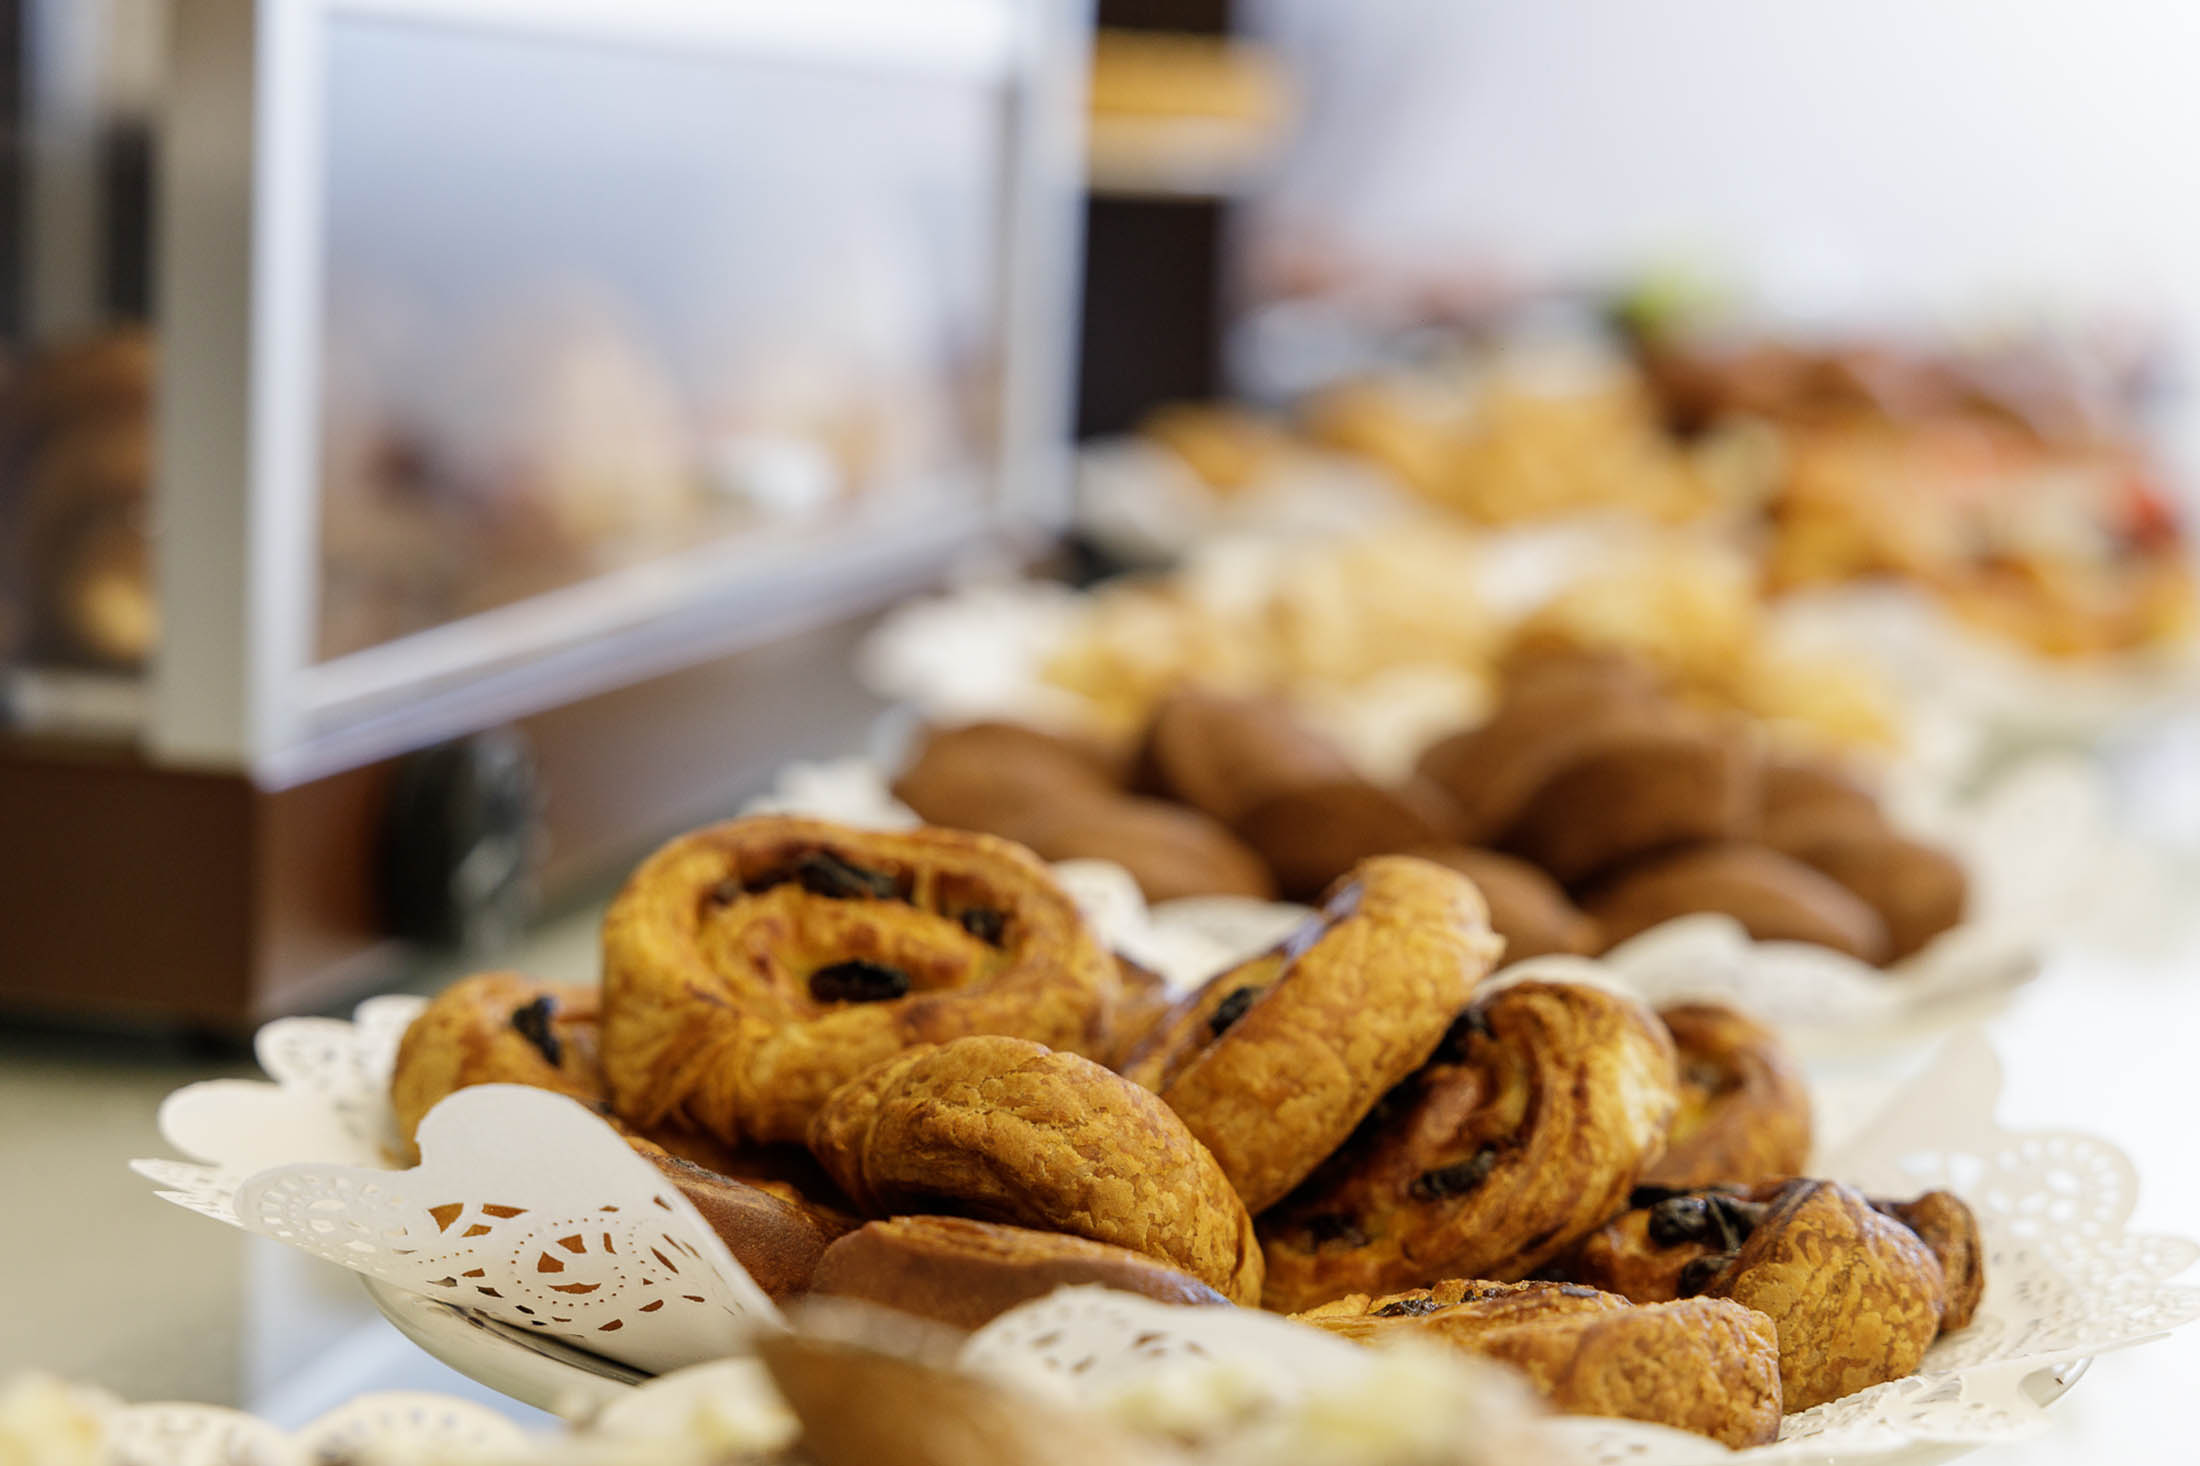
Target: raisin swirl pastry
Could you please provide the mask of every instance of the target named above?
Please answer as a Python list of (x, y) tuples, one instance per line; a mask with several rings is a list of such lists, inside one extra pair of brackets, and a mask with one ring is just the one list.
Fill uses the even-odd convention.
[(1256, 1211), (1282, 1198), (1344, 1140), (1384, 1093), (1424, 1062), (1502, 949), (1476, 888), (1456, 873), (1415, 857), (1387, 856), (1365, 861), (1331, 891), (1319, 910), (1275, 948), (1209, 980), (1177, 1005), (1124, 1067), (1126, 1076), (1158, 1093), (1212, 1153), (1247, 1206)]
[(1336, 1154), (1259, 1223), (1268, 1262), (1267, 1307), (1292, 1312), (1349, 1293), (1382, 1293), (1442, 1278), (1524, 1278), (1614, 1213), (1660, 1148), (1677, 1104), (1673, 1043), (1652, 1012), (1630, 997), (1593, 986), (1530, 980), (1507, 985), (1466, 1008), (1430, 1061), (1396, 1088)]
[(1250, 1217), (1215, 1160), (1159, 1098), (1089, 1059), (1019, 1039), (982, 1035), (907, 1051), (837, 1089), (809, 1127), (811, 1151), (862, 1209), (872, 1214), (939, 1212), (1078, 1236), (1155, 1257), (1241, 1304), (1259, 1300), (1264, 1266)]
[(1724, 1182), (1748, 1185), (1801, 1173), (1810, 1156), (1813, 1114), (1801, 1071), (1774, 1032), (1729, 1007), (1707, 1003), (1675, 1005), (1658, 1013), (1677, 1045), (1681, 1099), (1661, 1157), (1643, 1174), (1642, 1182), (1682, 1190)]
[(1551, 1408), (1560, 1413), (1635, 1419), (1702, 1434), (1736, 1449), (1770, 1442), (1777, 1437), (1782, 1411), (1777, 1339), (1771, 1321), (1762, 1314), (1725, 1300), (1703, 1298), (1643, 1306), (1595, 1289), (1548, 1282), (1500, 1283), (1456, 1280), (1380, 1297), (1355, 1294), (1294, 1316), (1297, 1321), (1370, 1344), (1401, 1337), (1425, 1338), (1516, 1367)]
[[(1769, 1315), (1779, 1333), (1782, 1383), (1788, 1409), (1804, 1409), (1913, 1372), (1938, 1333), (1967, 1323), (1984, 1281), (1975, 1221), (1960, 1200), (1942, 1191), (1905, 1203), (1874, 1203), (1845, 1184), (1795, 1178), (1750, 1189), (1720, 1188), (1680, 1193), (1645, 1187), (1634, 1205), (1553, 1267), (1553, 1274), (1645, 1302), (1702, 1296), (1731, 1299)], [(1905, 1209), (1933, 1233), (1938, 1246), (1902, 1219)]]
[(978, 1033), (1009, 1034), (1075, 1050), (1101, 1046), (1121, 987), (1114, 960), (1091, 935), (1073, 902), (1029, 850), (989, 836), (947, 830), (859, 831), (801, 817), (759, 816), (711, 826), (671, 842), (644, 862), (615, 899), (605, 919), (604, 1067), (614, 1110), (638, 1126), (676, 1121), (729, 1142), (803, 1140), (812, 1117), (836, 1086), (908, 1047)]
[(464, 978), (433, 1000), (402, 1036), (392, 1073), (391, 1100), (407, 1159), (418, 1160), (413, 1138), (424, 1115), (450, 1093), (473, 1085), (507, 1083), (551, 1090), (606, 1115), (607, 1123), (676, 1185), (767, 1293), (778, 1299), (804, 1291), (827, 1245), (856, 1224), (833, 1204), (838, 1194), (805, 1153), (781, 1149), (733, 1151), (711, 1138), (670, 1131), (637, 1132), (608, 1114), (598, 1048), (597, 990), (544, 983), (515, 973), (499, 972)]

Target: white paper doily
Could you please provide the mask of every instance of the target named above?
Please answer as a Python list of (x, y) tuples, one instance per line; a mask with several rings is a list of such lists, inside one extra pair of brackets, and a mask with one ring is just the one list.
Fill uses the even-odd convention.
[[(184, 1089), (162, 1108), (164, 1134), (195, 1161), (136, 1162), (173, 1200), (430, 1297), (657, 1372), (739, 1352), (750, 1331), (777, 1319), (770, 1305), (683, 1199), (584, 1108), (556, 1096), (498, 1085), (459, 1092), (434, 1110), (421, 1128), (422, 1165), (406, 1173), (370, 1168), (391, 1127), (385, 1080), (403, 1022), (421, 999), (376, 999), (355, 1023), (282, 1019), (263, 1032), (262, 1051), (284, 1056), (270, 1083), (216, 1082)], [(1779, 1458), (1870, 1451), (1907, 1440), (1970, 1442), (2034, 1430), (2040, 1412), (2023, 1385), (2031, 1374), (2142, 1340), (2200, 1315), (2200, 1290), (2167, 1282), (2200, 1254), (2191, 1242), (2126, 1232), (2138, 1184), (2130, 1162), (2108, 1142), (2080, 1136), (2007, 1134), (1992, 1123), (1999, 1067), (1976, 1034), (1957, 1041), (1864, 1132), (1818, 1169), (1890, 1193), (1948, 1184), (1977, 1208), (1988, 1246), (1988, 1290), (1974, 1326), (1934, 1347), (1921, 1374), (1791, 1417)], [(1088, 1402), (1199, 1360), (1287, 1393), (1330, 1367), (1337, 1342), (1256, 1313), (1165, 1308), (1115, 1294), (1061, 1293), (1006, 1314), (970, 1340), (969, 1363)], [(1605, 1460), (1686, 1461), (1666, 1433), (1601, 1421), (1569, 1425)]]

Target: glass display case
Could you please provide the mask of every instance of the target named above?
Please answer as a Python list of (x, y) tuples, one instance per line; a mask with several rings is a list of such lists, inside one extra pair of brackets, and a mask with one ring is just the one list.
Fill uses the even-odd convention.
[(1074, 265), (1077, 89), (1084, 16), (1074, 3), (704, 0), (177, 0), (160, 138), (159, 383), (151, 435), (151, 539), (142, 744), (157, 760), (241, 769), (278, 788), (847, 614), (937, 574), (952, 554), (990, 536), (1059, 522)]

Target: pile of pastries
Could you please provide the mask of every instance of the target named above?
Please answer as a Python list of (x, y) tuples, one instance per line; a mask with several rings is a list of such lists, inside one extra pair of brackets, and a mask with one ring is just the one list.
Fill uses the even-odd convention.
[(1280, 702), (1181, 688), (1162, 701), (1127, 757), (1025, 727), (990, 722), (934, 731), (894, 783), (894, 794), (929, 823), (1001, 834), (1051, 859), (1105, 858), (1129, 870), (1150, 901), (1214, 894), (1311, 901), (1365, 858), (1404, 852), (1447, 866), (1475, 881), (1512, 956), (1597, 953), (1674, 917), (1712, 911), (1735, 918), (1755, 939), (1811, 942), (1879, 966), (1911, 956), (1963, 919), (1969, 893), (1964, 869), (1950, 854), (1895, 828), (1871, 793), (1837, 766), (1772, 750), (1747, 722), (1689, 702), (1660, 671), (1639, 660), (1554, 649), (1512, 660), (1489, 718), (1428, 746), (1409, 780), (1387, 788), (1358, 775), (1338, 748), (1297, 722)]
[(1925, 587), (1963, 618), (2050, 657), (2096, 656), (2156, 645), (2190, 635), (2199, 601), (2173, 502), (2119, 393), (2086, 382), (2065, 363), (2019, 350), (1965, 357), (1865, 341), (1806, 347), (1769, 340), (1706, 340), (1647, 331), (1636, 340), (1642, 373), (1677, 441), (1699, 441), (1744, 422), (1769, 435), (1775, 447), (1763, 492), (1763, 562), (1767, 586), (1774, 591), (1876, 576), (1898, 577)]
[(392, 1077), (392, 1104), (405, 1136), (442, 1097), (472, 1083), (536, 1084), (589, 1104), (688, 1195), (768, 1293), (848, 1297), (965, 1330), (1065, 1284), (1097, 1284), (1188, 1307), (1263, 1307), (1350, 1339), (1411, 1338), (1511, 1365), (1557, 1410), (1664, 1422), (1738, 1446), (1772, 1439), (1783, 1415), (1913, 1371), (1936, 1336), (1967, 1323), (1983, 1282), (1978, 1232), (1962, 1202), (1944, 1193), (1891, 1202), (1809, 1174), (1810, 1106), (1794, 1066), (1770, 1032), (1722, 1007), (1656, 1011), (1600, 984), (1488, 978), (1506, 950), (1477, 881), (1438, 861), (1388, 853), (1355, 861), (1284, 940), (1181, 995), (1107, 949), (1036, 855), (1007, 839), (956, 830), (861, 831), (801, 817), (764, 814), (677, 838), (638, 867), (605, 916), (602, 989), (554, 987), (509, 972), (467, 978), (434, 1001), (404, 1035)]

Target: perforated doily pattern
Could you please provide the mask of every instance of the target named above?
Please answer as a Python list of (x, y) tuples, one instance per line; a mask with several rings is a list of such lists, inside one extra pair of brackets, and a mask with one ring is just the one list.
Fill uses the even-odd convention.
[(427, 1459), (443, 1452), (518, 1452), (526, 1446), (526, 1433), (501, 1414), (479, 1404), (424, 1392), (389, 1392), (358, 1397), (292, 1434), (238, 1410), (191, 1404), (151, 1404), (122, 1407), (107, 1419), (110, 1466), (311, 1466), (359, 1458), (371, 1447), (377, 1460)]

